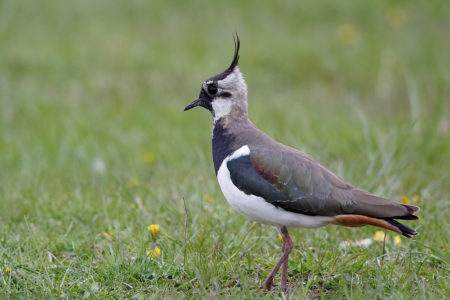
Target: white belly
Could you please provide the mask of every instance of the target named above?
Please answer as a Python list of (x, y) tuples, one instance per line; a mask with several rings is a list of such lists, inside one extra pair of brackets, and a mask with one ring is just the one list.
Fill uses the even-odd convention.
[(333, 218), (325, 216), (310, 216), (302, 214), (290, 212), (266, 202), (263, 198), (253, 195), (248, 195), (238, 189), (232, 182), (230, 177), (230, 173), (226, 165), (228, 161), (232, 160), (245, 155), (249, 155), (250, 151), (248, 146), (243, 146), (237, 150), (229, 157), (222, 162), (217, 174), (218, 182), (225, 197), (231, 206), (241, 214), (250, 219), (257, 222), (276, 226), (297, 227), (304, 227), (311, 228), (323, 226), (332, 222)]

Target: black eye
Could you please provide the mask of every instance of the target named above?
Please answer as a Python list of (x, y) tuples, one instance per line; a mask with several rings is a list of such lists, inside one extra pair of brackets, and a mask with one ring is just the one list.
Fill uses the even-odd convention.
[(218, 90), (216, 85), (214, 84), (210, 84), (209, 86), (208, 84), (207, 90), (208, 88), (208, 93), (212, 95), (215, 95), (216, 94)]

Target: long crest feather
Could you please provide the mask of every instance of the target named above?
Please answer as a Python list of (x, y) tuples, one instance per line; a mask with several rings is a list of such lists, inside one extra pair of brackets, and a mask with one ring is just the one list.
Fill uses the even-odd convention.
[(238, 65), (239, 59), (240, 41), (239, 37), (237, 33), (237, 31), (234, 36), (233, 34), (233, 38), (235, 47), (234, 57), (232, 62), (228, 69), (231, 70), (232, 70)]
[(234, 43), (235, 49), (233, 60), (230, 66), (223, 72), (213, 76), (210, 78), (205, 81), (213, 81), (222, 80), (232, 73), (237, 65), (238, 65), (239, 60), (240, 40), (236, 32), (233, 36)]

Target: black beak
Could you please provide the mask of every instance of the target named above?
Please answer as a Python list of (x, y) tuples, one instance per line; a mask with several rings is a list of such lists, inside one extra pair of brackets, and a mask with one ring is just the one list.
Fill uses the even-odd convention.
[(184, 112), (185, 111), (189, 110), (197, 106), (201, 106), (209, 110), (210, 111), (212, 111), (211, 101), (212, 101), (211, 97), (202, 89), (198, 98), (193, 101), (188, 105), (184, 108)]
[(184, 112), (185, 111), (189, 110), (197, 106), (202, 106), (202, 104), (203, 100), (201, 98), (197, 98), (184, 108)]

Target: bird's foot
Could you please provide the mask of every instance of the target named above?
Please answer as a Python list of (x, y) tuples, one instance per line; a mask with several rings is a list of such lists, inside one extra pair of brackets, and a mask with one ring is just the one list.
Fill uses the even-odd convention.
[(269, 276), (270, 277), (267, 277), (263, 284), (263, 285), (260, 286), (261, 291), (262, 290), (265, 290), (270, 291), (273, 286), (273, 277)]
[(282, 287), (284, 291), (287, 291), (288, 289), (288, 283), (286, 278), (282, 278), (282, 279), (279, 285)]
[[(273, 278), (271, 281), (269, 278), (265, 280), (264, 284), (260, 286), (261, 291), (262, 290), (266, 290), (269, 291), (275, 286), (273, 283)], [(287, 280), (282, 280), (278, 285), (285, 291), (289, 290), (288, 289), (288, 284)]]

